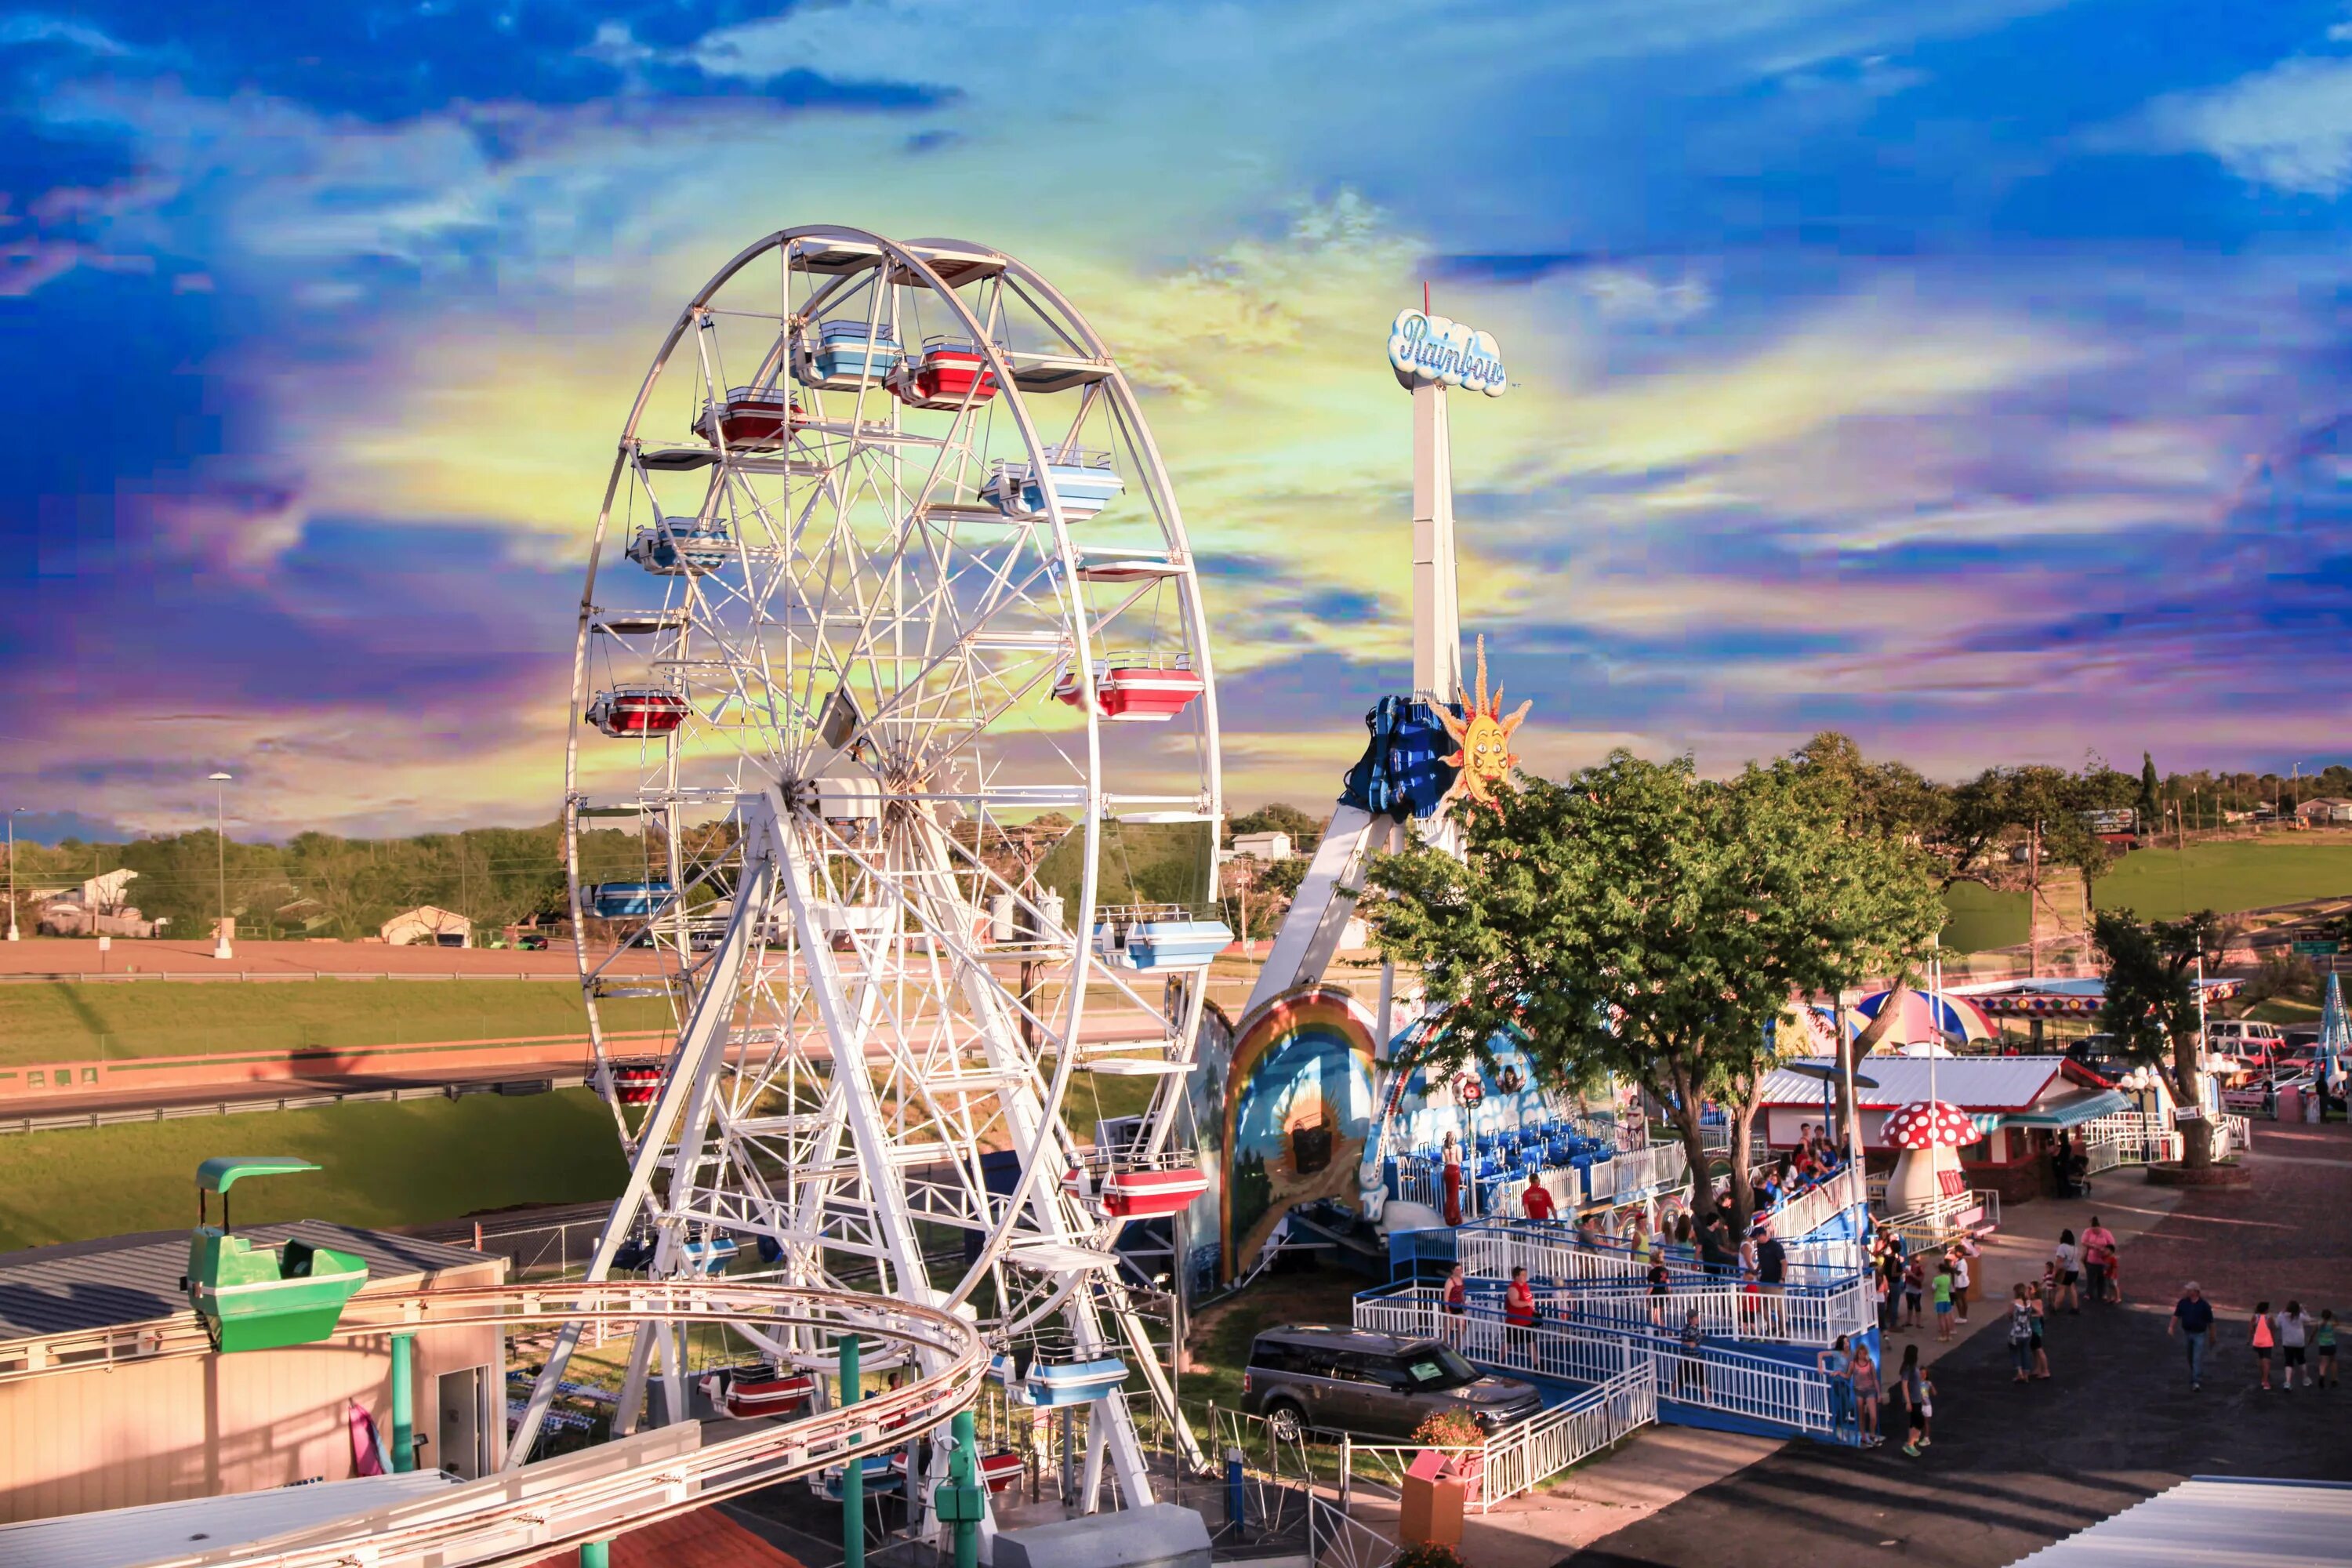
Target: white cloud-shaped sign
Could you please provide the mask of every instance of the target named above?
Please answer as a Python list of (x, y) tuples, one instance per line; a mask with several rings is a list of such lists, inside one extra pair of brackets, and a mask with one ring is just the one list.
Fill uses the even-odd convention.
[(1433, 383), (1499, 397), (1507, 390), (1507, 377), (1499, 348), (1492, 335), (1461, 323), (1408, 308), (1396, 316), (1388, 342), (1389, 358), (1401, 384), (1408, 387)]

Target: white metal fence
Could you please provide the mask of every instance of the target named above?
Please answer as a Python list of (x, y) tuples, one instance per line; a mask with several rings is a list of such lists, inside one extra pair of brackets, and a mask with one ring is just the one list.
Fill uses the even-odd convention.
[(1787, 1239), (1802, 1237), (1823, 1226), (1843, 1211), (1864, 1202), (1867, 1194), (1861, 1170), (1851, 1165), (1832, 1178), (1785, 1200), (1770, 1215), (1774, 1234)]
[[(1462, 1227), (1456, 1234), (1457, 1257), (1472, 1278), (1507, 1280), (1515, 1268), (1525, 1268), (1534, 1279), (1566, 1282), (1645, 1283), (1649, 1262), (1636, 1256), (1625, 1241), (1605, 1238), (1582, 1243), (1562, 1226), (1535, 1223), (1487, 1221)], [(1845, 1237), (1830, 1242), (1787, 1242), (1787, 1284), (1833, 1289), (1847, 1285), (1866, 1264), (1866, 1247)], [(1669, 1265), (1680, 1274), (1698, 1269), (1688, 1248), (1676, 1246), (1664, 1249)]]
[(1939, 1247), (1966, 1232), (1997, 1228), (2000, 1217), (2000, 1194), (1992, 1189), (1973, 1189), (1960, 1194), (1940, 1195), (1917, 1207), (1876, 1222), (1880, 1228), (1895, 1230), (1903, 1238), (1907, 1248), (1915, 1250)]
[(1649, 1288), (1609, 1285), (1566, 1289), (1538, 1299), (1547, 1319), (1637, 1332), (1678, 1333), (1695, 1311), (1703, 1334), (1715, 1338), (1826, 1347), (1839, 1335), (1864, 1332), (1876, 1321), (1874, 1303), (1863, 1276), (1857, 1273), (1845, 1284), (1832, 1288), (1781, 1288), (1728, 1279), (1716, 1281), (1687, 1276), (1658, 1294)]
[(1499, 1313), (1475, 1306), (1459, 1317), (1443, 1312), (1439, 1291), (1425, 1287), (1357, 1299), (1353, 1324), (1367, 1331), (1437, 1339), (1452, 1343), (1472, 1361), (1501, 1370), (1603, 1386), (1636, 1367), (1648, 1367), (1656, 1400), (1672, 1400), (1836, 1439), (1850, 1433), (1852, 1419), (1841, 1382), (1818, 1370), (1707, 1342), (1687, 1347), (1674, 1339), (1559, 1321), (1521, 1328), (1505, 1322)]

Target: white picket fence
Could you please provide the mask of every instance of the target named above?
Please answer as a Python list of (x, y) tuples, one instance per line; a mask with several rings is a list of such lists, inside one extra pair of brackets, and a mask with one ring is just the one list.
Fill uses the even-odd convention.
[(1992, 1189), (1973, 1189), (1959, 1194), (1943, 1194), (1914, 1209), (1877, 1221), (1879, 1228), (1895, 1230), (1904, 1239), (1906, 1248), (1916, 1250), (1940, 1247), (1964, 1233), (1997, 1228), (2000, 1217), (2000, 1194)]
[[(1533, 1488), (1656, 1419), (1655, 1387), (1651, 1367), (1637, 1361), (1596, 1387), (1583, 1390), (1566, 1402), (1498, 1433), (1478, 1447), (1445, 1448), (1465, 1487), (1465, 1506), (1481, 1513)], [(1369, 1445), (1346, 1437), (1342, 1444), (1343, 1470), (1368, 1464), (1395, 1479), (1428, 1445)]]
[(1587, 1173), (1591, 1200), (1623, 1199), (1684, 1184), (1688, 1175), (1687, 1152), (1680, 1143), (1661, 1143), (1617, 1153), (1611, 1160), (1591, 1168)]
[[(1648, 1262), (1636, 1257), (1625, 1242), (1606, 1239), (1581, 1244), (1564, 1226), (1537, 1223), (1488, 1221), (1462, 1227), (1456, 1234), (1457, 1257), (1471, 1278), (1507, 1280), (1514, 1268), (1525, 1268), (1535, 1280), (1646, 1283)], [(1866, 1264), (1866, 1247), (1845, 1237), (1834, 1241), (1786, 1243), (1788, 1285), (1834, 1289), (1848, 1285)], [(1669, 1263), (1679, 1272), (1694, 1271), (1699, 1266), (1679, 1247), (1669, 1253)]]
[(1649, 1368), (1655, 1396), (1773, 1424), (1811, 1435), (1836, 1437), (1851, 1424), (1840, 1420), (1842, 1403), (1828, 1375), (1814, 1369), (1706, 1343), (1691, 1350), (1670, 1339), (1551, 1321), (1524, 1328), (1505, 1323), (1499, 1312), (1475, 1306), (1464, 1315), (1443, 1312), (1442, 1292), (1425, 1286), (1357, 1299), (1353, 1326), (1369, 1331), (1436, 1340), (1452, 1344), (1474, 1362), (1495, 1369), (1601, 1386), (1640, 1365)]
[[(1687, 1174), (1687, 1153), (1679, 1144), (1657, 1144), (1615, 1153), (1612, 1158), (1583, 1170), (1563, 1166), (1543, 1167), (1538, 1180), (1553, 1199), (1556, 1213), (1570, 1215), (1596, 1205), (1615, 1205), (1683, 1185)], [(1398, 1197), (1443, 1210), (1444, 1192), (1442, 1162), (1422, 1155), (1408, 1154), (1397, 1156)], [(1507, 1217), (1520, 1217), (1524, 1178), (1503, 1182), (1492, 1213)], [(1465, 1173), (1461, 1194), (1465, 1219), (1481, 1216), (1477, 1185)]]
[[(2127, 1110), (2085, 1122), (2082, 1129), (2090, 1174), (2122, 1165), (2179, 1161), (2185, 1157), (2184, 1135), (2166, 1117)], [(2251, 1123), (2244, 1115), (2224, 1114), (2213, 1120), (2211, 1153), (2216, 1161), (2242, 1154), (2251, 1149)]]

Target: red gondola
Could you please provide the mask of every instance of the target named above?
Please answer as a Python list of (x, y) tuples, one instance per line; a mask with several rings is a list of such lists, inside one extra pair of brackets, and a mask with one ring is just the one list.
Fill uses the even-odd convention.
[(1160, 1217), (1181, 1212), (1207, 1190), (1208, 1179), (1203, 1172), (1192, 1168), (1117, 1171), (1108, 1177), (1101, 1193), (1101, 1205), (1106, 1214), (1117, 1218), (1132, 1219)]
[(674, 691), (658, 688), (620, 688), (598, 694), (587, 710), (586, 720), (604, 733), (615, 738), (661, 736), (674, 732), (686, 718), (689, 708), (684, 697)]
[(629, 1105), (648, 1104), (656, 1098), (664, 1071), (663, 1063), (617, 1063), (610, 1069), (614, 1094), (620, 1103)]
[[(1184, 667), (1117, 666), (1097, 673), (1095, 701), (1103, 719), (1114, 721), (1164, 721), (1182, 711), (1205, 688), (1201, 675)], [(1054, 696), (1073, 707), (1082, 705), (1076, 671), (1066, 672), (1055, 688)]]
[(781, 1374), (771, 1367), (721, 1369), (706, 1373), (700, 1381), (701, 1391), (716, 1410), (735, 1418), (751, 1418), (785, 1414), (806, 1404), (814, 1391), (814, 1378), (803, 1373)]
[(693, 432), (715, 447), (722, 444), (730, 449), (772, 450), (782, 447), (805, 418), (798, 404), (781, 389), (730, 388), (725, 401), (707, 403), (692, 426)]
[[(992, 1494), (1002, 1494), (1013, 1486), (1025, 1473), (1024, 1462), (1020, 1454), (1013, 1450), (997, 1450), (982, 1456), (979, 1462), (980, 1479)], [(891, 1455), (889, 1463), (892, 1470), (903, 1479), (907, 1461), (904, 1450)]]
[(954, 409), (988, 403), (996, 394), (999, 385), (983, 353), (968, 341), (936, 338), (928, 340), (919, 359), (905, 363), (891, 380), (891, 390), (909, 406), (933, 409)]

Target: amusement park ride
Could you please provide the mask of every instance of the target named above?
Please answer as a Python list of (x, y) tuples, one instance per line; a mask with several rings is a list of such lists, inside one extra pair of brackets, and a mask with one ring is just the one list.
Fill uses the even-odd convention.
[[(973, 1323), (1031, 1404), (1087, 1407), (1085, 1495), (1108, 1478), (1128, 1508), (1153, 1499), (1126, 1390), (1131, 1369), (1181, 1434), (1169, 1382), (1112, 1247), (1127, 1223), (1183, 1209), (1206, 1184), (1176, 1128), (1203, 999), (1200, 978), (1230, 933), (1179, 910), (1112, 910), (1097, 896), (1098, 851), (1114, 824), (1220, 821), (1216, 704), (1194, 557), (1138, 401), (1105, 343), (1043, 276), (987, 247), (810, 226), (776, 233), (740, 253), (688, 303), (660, 347), (622, 430), (582, 603), (567, 782), (574, 931), (603, 921), (613, 945), (578, 948), (600, 1075), (632, 1172), (587, 1269), (593, 1282), (634, 1261), (654, 1280), (689, 1280), (755, 1252), (754, 1277), (928, 1307)], [(838, 1371), (832, 1338), (782, 1321), (734, 1327), (757, 1363), (719, 1390), (728, 1408), (782, 1407)], [(1080, 1144), (1066, 1119), (1075, 1077), (1106, 1062), (1157, 1079), (1156, 1099), (1134, 1141), (1106, 1150)], [(635, 1428), (653, 1387), (671, 1418), (688, 1408), (688, 1356), (675, 1328), (652, 1321), (637, 1328), (614, 1430)], [(1083, 843), (1082, 877), (1058, 895), (1003, 870), (990, 846), (1047, 812)], [(672, 1002), (678, 1034), (658, 1072), (612, 1058), (606, 999), (651, 994)], [(590, 882), (591, 838), (617, 825), (642, 842), (642, 881)], [(579, 1336), (567, 1329), (546, 1363), (510, 1450), (528, 1456)]]

